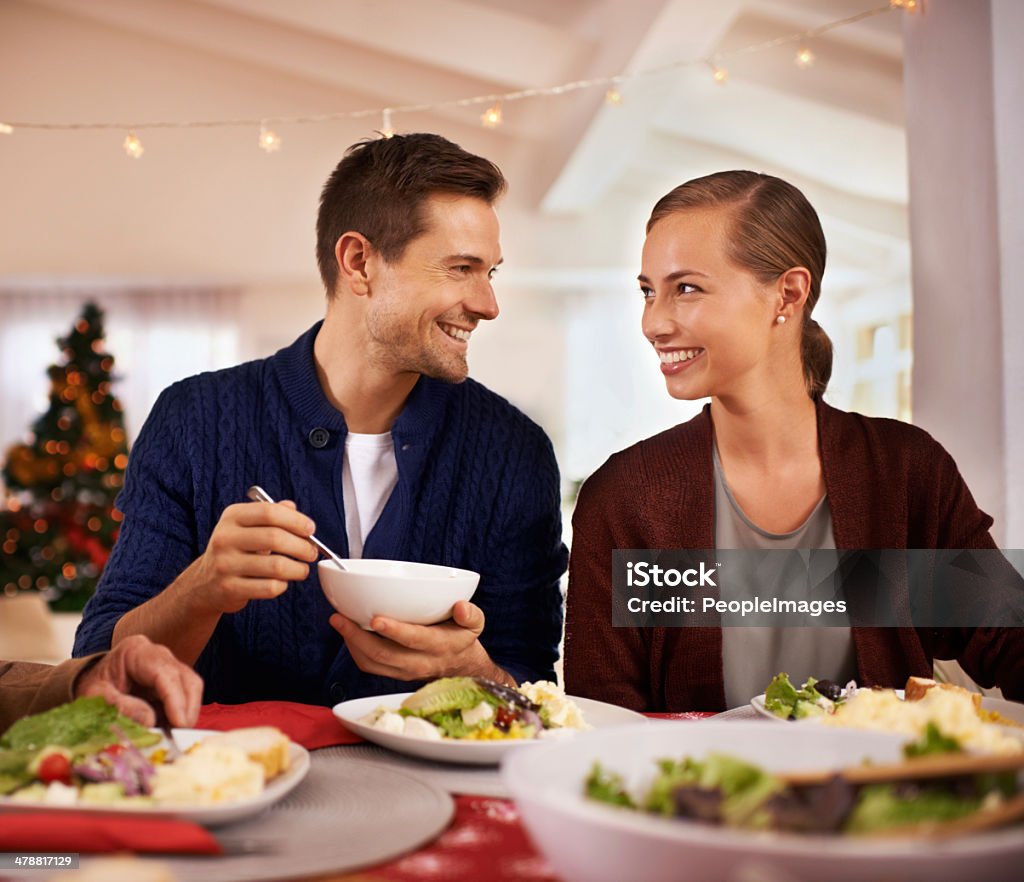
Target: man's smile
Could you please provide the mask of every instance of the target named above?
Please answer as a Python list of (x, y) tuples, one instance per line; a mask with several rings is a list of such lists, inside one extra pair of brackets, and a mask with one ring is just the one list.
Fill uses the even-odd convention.
[(454, 339), (463, 342), (468, 343), (473, 329), (466, 329), (453, 325), (438, 321), (437, 325), (445, 334)]

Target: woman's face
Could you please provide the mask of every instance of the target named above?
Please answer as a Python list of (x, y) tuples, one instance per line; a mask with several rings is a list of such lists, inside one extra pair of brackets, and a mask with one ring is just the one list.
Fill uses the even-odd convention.
[(754, 275), (730, 261), (727, 250), (731, 209), (726, 206), (679, 211), (658, 221), (647, 236), (642, 253), (642, 270), (638, 280), (645, 300), (641, 329), (657, 353), (670, 396), (690, 400), (711, 396), (726, 397), (741, 395), (758, 395), (773, 382), (771, 366), (785, 326), (774, 324), (781, 304), (773, 286), (762, 284)]

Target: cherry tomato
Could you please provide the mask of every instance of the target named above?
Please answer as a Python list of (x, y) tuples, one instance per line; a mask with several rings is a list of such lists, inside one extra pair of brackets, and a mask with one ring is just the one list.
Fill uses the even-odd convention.
[(115, 743), (103, 749), (102, 752), (111, 756), (116, 756), (124, 752), (125, 749), (123, 744), (119, 743)]
[(40, 781), (47, 784), (53, 781), (58, 781), (67, 785), (71, 785), (71, 764), (69, 758), (60, 752), (54, 752), (44, 757), (39, 764), (37, 774)]
[(504, 707), (499, 707), (495, 716), (495, 726), (502, 731), (508, 731), (511, 725), (518, 717), (518, 715)]

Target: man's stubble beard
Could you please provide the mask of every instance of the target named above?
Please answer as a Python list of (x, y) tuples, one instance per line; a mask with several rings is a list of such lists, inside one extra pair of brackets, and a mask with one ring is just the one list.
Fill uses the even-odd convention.
[[(464, 382), (468, 375), (468, 361), (465, 353), (445, 352), (438, 347), (446, 345), (440, 340), (437, 346), (423, 344), (417, 336), (414, 341), (415, 352), (411, 352), (409, 335), (400, 330), (400, 323), (392, 319), (395, 313), (386, 307), (370, 314), (367, 323), (368, 332), (376, 347), (371, 357), (374, 367), (396, 372), (413, 372), (445, 382), (456, 384)], [(444, 334), (442, 330), (434, 324), (431, 333)]]

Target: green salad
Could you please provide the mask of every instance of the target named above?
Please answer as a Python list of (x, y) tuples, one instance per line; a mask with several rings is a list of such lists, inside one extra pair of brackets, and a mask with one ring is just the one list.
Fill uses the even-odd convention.
[[(125, 753), (127, 747), (146, 747), (159, 743), (162, 737), (121, 714), (102, 697), (81, 698), (48, 711), (21, 719), (0, 735), (0, 796), (5, 796), (33, 784), (47, 785), (54, 781), (68, 784), (87, 776), (92, 758), (107, 751), (113, 756)], [(117, 766), (126, 765), (128, 757), (115, 761)]]
[[(949, 821), (968, 815), (1017, 793), (1017, 779), (1014, 773), (989, 774), (862, 785), (853, 784), (837, 774), (825, 783), (793, 786), (753, 764), (730, 755), (711, 753), (702, 759), (660, 760), (655, 778), (642, 794), (630, 793), (620, 776), (595, 764), (584, 785), (587, 798), (626, 809), (736, 828), (808, 833), (867, 834), (920, 823)], [(903, 748), (907, 758), (933, 753), (959, 752), (961, 747), (931, 724), (922, 739)]]
[(816, 716), (821, 716), (833, 713), (837, 705), (845, 700), (848, 690), (829, 680), (818, 680), (810, 676), (799, 689), (792, 683), (787, 673), (782, 672), (775, 676), (766, 690), (764, 703), (767, 710), (783, 719), (800, 719)]

